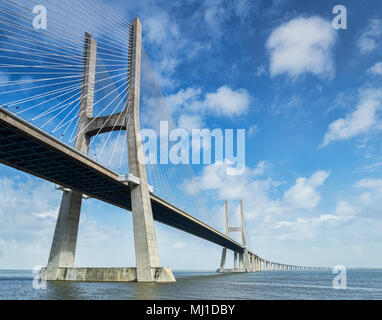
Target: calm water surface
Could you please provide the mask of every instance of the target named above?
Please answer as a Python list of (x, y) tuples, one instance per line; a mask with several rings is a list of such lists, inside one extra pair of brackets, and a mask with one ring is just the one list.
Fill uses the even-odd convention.
[(211, 272), (173, 272), (178, 282), (169, 284), (110, 283), (90, 283), (48, 282), (46, 290), (37, 290), (33, 288), (32, 281), (36, 275), (29, 271), (0, 271), (0, 300), (12, 299), (35, 300), (64, 300), (87, 299), (116, 299), (120, 300), (137, 299), (145, 300), (150, 299), (173, 299), (177, 300), (192, 299), (250, 300), (257, 299), (382, 299), (382, 270), (349, 270), (347, 279), (348, 289), (344, 290), (334, 290), (332, 284), (335, 275), (328, 271), (306, 272), (307, 271), (281, 272), (273, 271), (243, 274), (218, 274)]

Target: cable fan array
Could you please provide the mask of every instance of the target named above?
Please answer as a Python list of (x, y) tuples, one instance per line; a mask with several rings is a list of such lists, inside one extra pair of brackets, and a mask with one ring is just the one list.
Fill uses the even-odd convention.
[[(89, 33), (97, 42), (97, 51), (94, 90), (93, 117), (109, 116), (123, 111), (126, 107), (129, 85), (129, 53), (131, 25), (128, 21), (100, 0), (67, 1), (51, 0), (0, 0), (0, 105), (67, 144), (74, 146), (77, 133), (80, 113), (82, 79), (84, 75), (84, 46), (85, 32)], [(146, 165), (149, 184), (154, 186), (154, 193), (191, 214), (200, 218), (198, 198), (187, 196), (184, 183), (194, 178), (194, 172), (191, 165), (158, 164)], [(142, 129), (152, 129), (159, 134), (159, 121), (168, 121), (170, 129), (176, 127), (162, 95), (157, 77), (143, 48), (142, 50), (140, 123)], [(127, 135), (122, 131), (113, 131), (108, 133), (98, 134), (92, 138), (89, 148), (89, 156), (106, 166), (122, 174), (128, 173)], [(36, 5), (46, 6), (48, 22), (46, 29), (35, 29), (33, 22), (37, 15), (32, 11)]]
[[(97, 54), (93, 112), (94, 117), (105, 116), (122, 111), (126, 105), (128, 85), (128, 52), (130, 23), (99, 0), (75, 1), (12, 1), (0, 1), (0, 105), (66, 143), (73, 146), (76, 138), (80, 104), (83, 97), (81, 91), (84, 66), (83, 61), (84, 39), (85, 32), (90, 33), (97, 41)], [(128, 172), (127, 157), (127, 148), (119, 150), (118, 146), (126, 144), (126, 135), (120, 132), (112, 132), (108, 135), (95, 136), (90, 143), (90, 155), (105, 165), (122, 172)], [(33, 22), (36, 16), (32, 9), (37, 5), (44, 5), (47, 10), (48, 25), (46, 29), (35, 30)]]

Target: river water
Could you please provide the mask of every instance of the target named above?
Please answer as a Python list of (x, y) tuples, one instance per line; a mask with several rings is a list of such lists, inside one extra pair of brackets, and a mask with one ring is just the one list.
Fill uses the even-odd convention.
[(376, 269), (347, 270), (347, 289), (333, 289), (333, 280), (336, 275), (329, 271), (271, 271), (243, 274), (218, 274), (211, 272), (174, 272), (177, 282), (169, 284), (112, 283), (88, 283), (52, 282), (47, 283), (45, 289), (34, 289), (33, 280), (36, 275), (29, 271), (0, 270), (0, 300), (16, 299), (31, 300), (69, 300), (86, 299), (109, 300), (129, 300), (133, 299), (146, 300), (159, 300), (163, 299), (182, 300), (194, 299), (209, 300), (244, 300), (265, 299), (269, 300), (302, 299), (317, 299), (322, 300), (333, 299), (382, 299), (382, 270)]

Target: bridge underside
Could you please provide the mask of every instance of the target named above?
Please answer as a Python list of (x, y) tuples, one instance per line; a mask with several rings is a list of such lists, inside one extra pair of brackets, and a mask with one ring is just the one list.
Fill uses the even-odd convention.
[[(122, 208), (131, 211), (131, 203), (129, 184), (118, 181), (118, 174), (104, 167), (93, 160), (19, 118), (0, 108), (0, 162), (14, 168), (79, 192), (89, 196)], [(239, 253), (244, 253), (244, 248), (238, 243), (172, 205), (152, 194), (151, 199), (154, 220), (199, 237)]]

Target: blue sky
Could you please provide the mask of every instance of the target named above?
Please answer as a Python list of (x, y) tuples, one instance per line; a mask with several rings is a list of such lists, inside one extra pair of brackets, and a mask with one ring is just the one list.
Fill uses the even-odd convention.
[[(246, 151), (247, 171), (241, 176), (225, 176), (224, 165), (194, 166), (195, 177), (186, 183), (194, 187), (181, 189), (185, 194), (198, 200), (201, 208), (195, 216), (223, 231), (225, 199), (231, 202), (232, 223), (238, 223), (237, 212), (238, 200), (244, 200), (251, 249), (267, 258), (291, 264), (381, 267), (382, 221), (380, 215), (382, 192), (381, 114), (382, 106), (382, 22), (380, 1), (264, 1), (120, 1), (114, 0), (107, 3), (129, 21), (138, 16), (142, 21), (144, 46), (176, 125), (186, 128), (238, 128), (247, 130)], [(0, 268), (30, 268), (47, 262), (60, 196), (52, 185), (1, 165), (0, 175)], [(134, 255), (131, 214), (94, 200), (86, 200), (83, 207), (76, 264), (80, 266), (122, 266), (134, 264)], [(165, 226), (156, 224), (161, 263), (174, 269), (214, 269), (218, 267), (221, 249), (209, 243)], [(345, 5), (348, 12), (348, 30), (337, 30), (332, 27), (333, 7), (339, 4)]]

